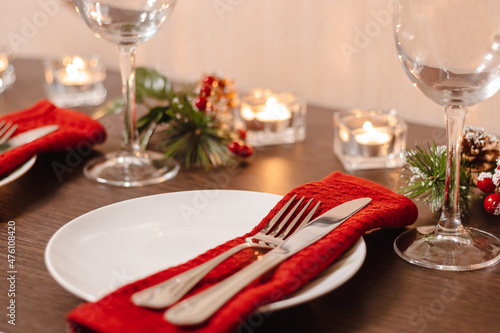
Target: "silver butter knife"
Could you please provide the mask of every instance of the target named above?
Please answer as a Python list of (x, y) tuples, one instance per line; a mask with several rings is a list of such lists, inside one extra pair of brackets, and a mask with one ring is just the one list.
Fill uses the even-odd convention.
[(4, 153), (20, 146), (30, 143), (51, 133), (57, 130), (60, 127), (57, 125), (49, 125), (29, 130), (24, 132), (10, 139), (5, 143), (0, 146), (0, 154)]
[(260, 260), (254, 262), (235, 274), (213, 286), (173, 306), (165, 312), (164, 318), (175, 325), (183, 326), (196, 325), (204, 322), (208, 319), (230, 299), (251, 282), (277, 265), (306, 247), (314, 243), (325, 236), (354, 214), (366, 206), (372, 200), (369, 198), (359, 198), (342, 204), (333, 208), (312, 221), (302, 229), (291, 236), (283, 243), (263, 256)]

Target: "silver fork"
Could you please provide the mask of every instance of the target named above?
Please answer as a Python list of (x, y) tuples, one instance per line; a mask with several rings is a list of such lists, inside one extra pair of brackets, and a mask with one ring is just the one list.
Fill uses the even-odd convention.
[(304, 226), (309, 222), (321, 203), (318, 201), (303, 220), (300, 219), (314, 199), (310, 199), (292, 221), (287, 224), (297, 209), (305, 199), (303, 196), (280, 222), (281, 217), (296, 198), (295, 194), (280, 210), (266, 226), (258, 233), (246, 239), (246, 242), (238, 245), (202, 264), (158, 284), (143, 290), (132, 295), (132, 300), (135, 305), (156, 309), (164, 308), (178, 301), (213, 269), (225, 260), (242, 250), (248, 248), (258, 248), (271, 249), (281, 244), (290, 235)]
[(0, 123), (0, 144), (3, 144), (7, 141), (17, 128), (19, 126), (16, 124), (12, 124), (12, 122), (7, 122), (3, 119)]

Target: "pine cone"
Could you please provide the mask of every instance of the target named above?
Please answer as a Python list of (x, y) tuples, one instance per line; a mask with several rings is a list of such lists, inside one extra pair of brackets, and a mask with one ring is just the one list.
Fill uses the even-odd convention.
[(464, 130), (462, 144), (462, 156), (466, 159), (472, 174), (476, 175), (484, 171), (490, 170), (496, 166), (496, 161), (500, 155), (500, 143), (497, 137), (488, 133), (482, 128), (475, 128), (467, 125)]

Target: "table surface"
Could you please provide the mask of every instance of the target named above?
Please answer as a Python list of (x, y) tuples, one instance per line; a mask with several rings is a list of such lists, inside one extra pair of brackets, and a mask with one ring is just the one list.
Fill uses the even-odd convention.
[[(241, 332), (447, 332), (500, 332), (500, 265), (472, 272), (445, 272), (416, 267), (400, 259), (393, 249), (393, 241), (404, 229), (391, 230), (379, 230), (363, 235), (368, 249), (365, 262), (357, 274), (342, 286), (312, 301), (253, 319), (241, 328)], [(0, 189), (0, 310), (0, 332), (46, 332), (54, 333), (67, 331), (65, 315), (83, 301), (64, 290), (50, 275), (44, 263), (44, 251), (49, 240), (56, 231), (74, 218), (103, 206), (125, 200), (149, 195), (188, 190), (200, 190), (210, 183), (208, 172), (203, 170), (182, 170), (176, 178), (162, 184), (140, 188), (119, 188), (93, 183), (82, 175), (82, 165), (90, 156), (84, 156), (81, 163), (59, 181), (51, 166), (53, 160), (65, 164), (65, 154), (41, 154), (32, 169), (19, 179)], [(223, 189), (247, 190), (283, 195), (296, 186), (321, 179), (336, 170), (347, 173), (333, 153), (333, 110), (309, 105), (307, 119), (307, 138), (303, 143), (257, 148), (257, 156), (251, 163), (232, 172)], [(42, 64), (39, 60), (20, 59), (16, 62), (17, 82), (0, 97), (0, 115), (27, 107), (44, 97)], [(16, 326), (7, 323), (7, 228), (7, 221), (16, 221)], [(470, 216), (463, 223), (500, 235), (500, 219), (484, 212), (480, 199), (473, 202)], [(401, 185), (400, 173), (395, 169), (350, 172), (356, 176), (371, 180), (396, 191)], [(408, 146), (430, 139), (442, 144), (444, 137), (444, 130), (410, 123), (408, 131)], [(430, 212), (427, 206), (418, 205), (420, 215), (417, 225), (434, 224), (440, 214)], [(109, 97), (119, 96), (119, 74), (110, 72), (106, 82)], [(119, 146), (119, 135), (112, 132), (107, 142), (95, 149), (104, 152)], [(116, 130), (120, 124), (119, 120), (105, 122)], [(93, 109), (80, 109), (89, 114)]]

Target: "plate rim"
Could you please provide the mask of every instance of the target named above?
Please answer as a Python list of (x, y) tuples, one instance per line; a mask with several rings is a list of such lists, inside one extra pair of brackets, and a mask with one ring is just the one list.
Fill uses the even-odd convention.
[(32, 157), (17, 168), (12, 171), (5, 177), (1, 179), (0, 180), (0, 187), (4, 186), (16, 180), (25, 174), (32, 168), (36, 161), (37, 157), (37, 155), (32, 156)]

